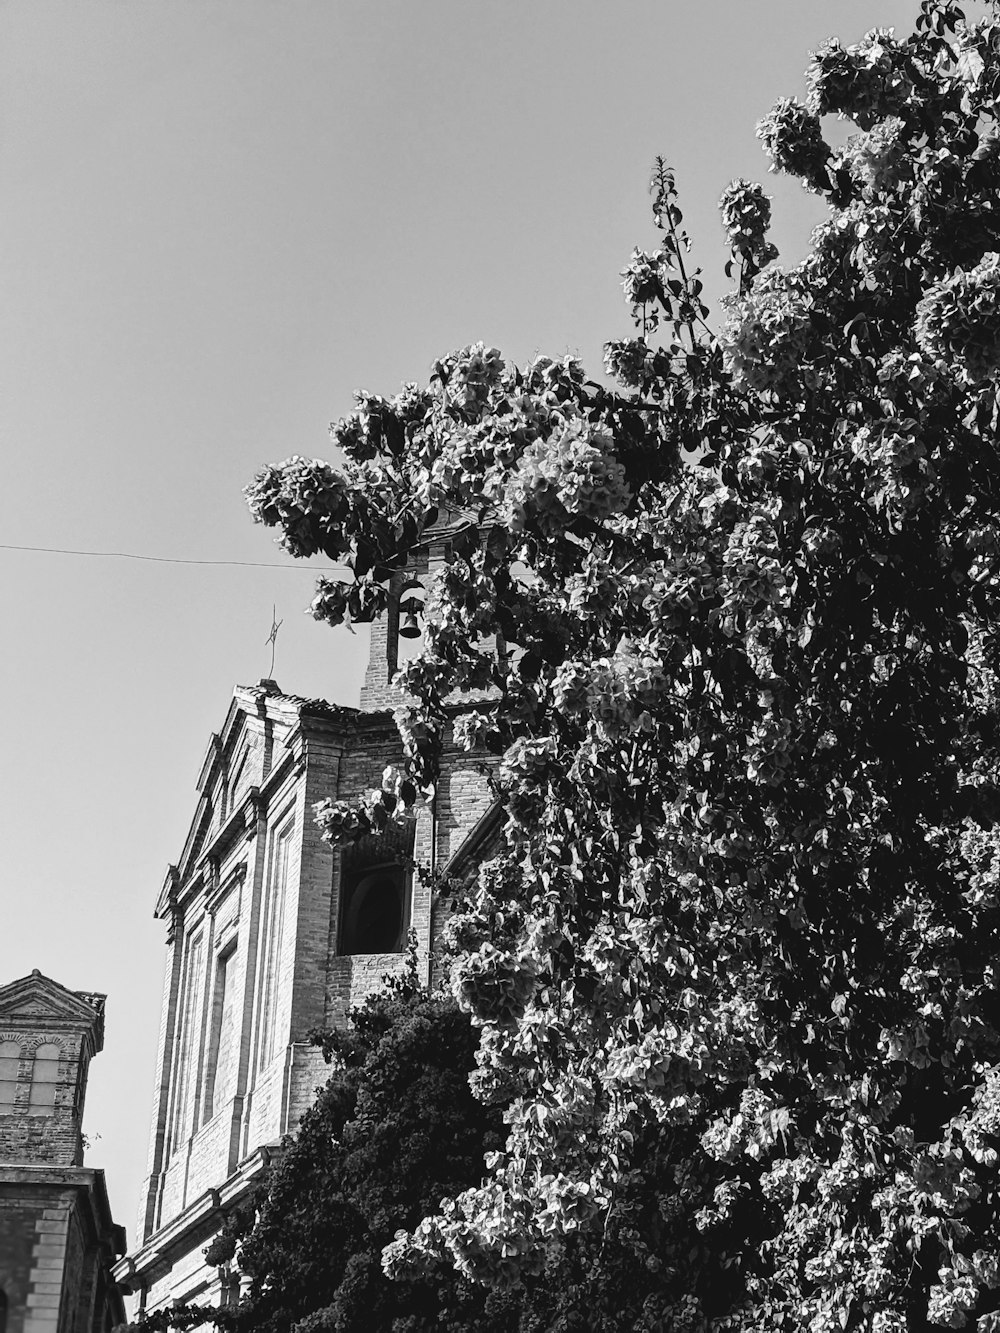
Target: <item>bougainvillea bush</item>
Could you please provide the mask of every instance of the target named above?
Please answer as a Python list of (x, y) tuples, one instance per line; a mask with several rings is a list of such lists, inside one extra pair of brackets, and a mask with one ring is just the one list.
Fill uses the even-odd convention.
[(318, 815), (331, 838), (353, 837), (397, 815), (432, 790), (440, 747), (456, 728), (455, 690), (487, 691), (489, 710), (457, 725), (460, 743), (497, 754), (506, 841), (453, 922), (452, 988), (480, 1029), (474, 1092), (503, 1111), (506, 1138), (477, 1186), (457, 1192), (385, 1248), (385, 1271), (400, 1279), (452, 1268), (482, 1285), (513, 1289), (536, 1274), (555, 1285), (575, 1245), (628, 1247), (650, 1276), (641, 1310), (621, 1326), (693, 1330), (1000, 1329), (1000, 902), (997, 891), (997, 634), (1000, 557), (997, 369), (1000, 365), (1000, 11), (925, 0), (912, 36), (877, 29), (853, 47), (830, 41), (811, 60), (806, 101), (780, 100), (758, 129), (774, 169), (794, 173), (830, 206), (802, 263), (782, 269), (767, 236), (770, 205), (761, 187), (737, 180), (722, 198), (735, 284), (720, 326), (709, 326), (670, 171), (658, 163), (652, 184), (656, 247), (634, 252), (623, 277), (637, 335), (606, 346), (607, 381), (589, 380), (576, 360), (540, 358), (520, 369), (480, 344), (440, 359), (428, 384), (385, 399), (366, 395), (333, 433), (344, 467), (295, 459), (262, 472), (248, 490), (251, 509), (296, 557), (320, 553), (354, 568), (350, 581), (321, 580), (313, 613), (333, 624), (376, 616), (436, 522), (450, 525), (450, 560), (429, 591), (424, 650), (401, 673), (410, 701), (398, 717), (407, 763), (356, 811), (326, 802)]

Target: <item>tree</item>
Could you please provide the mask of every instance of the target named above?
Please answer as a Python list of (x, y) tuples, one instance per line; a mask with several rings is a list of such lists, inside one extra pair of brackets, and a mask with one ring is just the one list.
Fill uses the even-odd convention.
[(247, 1205), (229, 1216), (205, 1256), (217, 1266), (234, 1264), (247, 1288), (240, 1303), (228, 1307), (174, 1306), (138, 1322), (135, 1329), (190, 1328), (212, 1321), (225, 1333), (277, 1333), (350, 1330), (413, 1332), (488, 1327), (516, 1329), (516, 1304), (454, 1275), (393, 1283), (382, 1273), (381, 1252), (399, 1227), (416, 1225), (446, 1195), (481, 1179), (484, 1152), (502, 1142), (500, 1114), (473, 1099), (468, 1085), (477, 1040), (469, 1020), (449, 997), (429, 997), (411, 969), (354, 1011), (349, 1031), (317, 1034), (316, 1040), (335, 1063), (335, 1071)]
[[(426, 389), (411, 384), (391, 400), (367, 395), (333, 433), (345, 467), (296, 459), (263, 471), (248, 490), (251, 508), (293, 554), (351, 561), (353, 581), (320, 580), (313, 613), (332, 624), (371, 618), (386, 606), (391, 572), (404, 568), (442, 512), (452, 518), (451, 559), (428, 595), (426, 647), (402, 674), (413, 701), (398, 713), (407, 764), (356, 810), (325, 802), (318, 815), (331, 839), (352, 838), (394, 817), (431, 789), (444, 738), (498, 754), (507, 843), (453, 923), (455, 995), (480, 1027), (478, 1096), (505, 1107), (508, 1136), (481, 1184), (463, 1190), (386, 1247), (384, 1265), (399, 1280), (448, 1265), (497, 1291), (573, 1263), (583, 1247), (630, 1246), (654, 1276), (637, 1327), (681, 1329), (1000, 1329), (1000, 1217), (995, 1174), (1000, 1126), (997, 675), (1000, 287), (999, 7), (972, 23), (950, 0), (925, 0), (910, 37), (877, 30), (853, 47), (829, 41), (811, 59), (807, 102), (780, 100), (758, 130), (775, 169), (793, 173), (830, 205), (804, 262), (782, 271), (767, 240), (769, 202), (759, 186), (735, 181), (722, 200), (737, 282), (722, 333), (710, 330), (670, 171), (658, 162), (652, 188), (658, 247), (634, 253), (623, 277), (638, 336), (607, 344), (605, 364), (617, 387), (587, 380), (576, 361), (540, 358), (521, 371), (481, 344), (441, 359)], [(463, 689), (489, 690), (490, 710), (462, 716), (448, 700)], [(826, 116), (848, 118), (858, 130), (837, 150), (823, 137)], [(508, 651), (498, 659), (488, 637), (499, 630)]]

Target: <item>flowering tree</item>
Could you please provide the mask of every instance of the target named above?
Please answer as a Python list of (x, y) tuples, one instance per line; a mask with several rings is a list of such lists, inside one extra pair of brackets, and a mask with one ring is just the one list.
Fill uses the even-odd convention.
[[(248, 491), (251, 508), (292, 554), (350, 561), (352, 581), (320, 581), (313, 613), (334, 624), (380, 613), (393, 571), (405, 568), (442, 514), (451, 521), (450, 560), (429, 592), (425, 650), (401, 674), (411, 700), (398, 717), (407, 763), (356, 811), (326, 803), (319, 816), (331, 838), (357, 837), (430, 791), (444, 740), (496, 753), (507, 841), (451, 925), (454, 992), (481, 1029), (475, 1092), (503, 1109), (508, 1138), (479, 1186), (462, 1191), (385, 1249), (386, 1271), (403, 1278), (446, 1264), (494, 1288), (557, 1272), (579, 1243), (627, 1246), (654, 1276), (637, 1327), (785, 1330), (1000, 1328), (1000, 1032), (997, 741), (1000, 287), (999, 7), (972, 23), (949, 0), (924, 0), (912, 36), (877, 30), (853, 47), (830, 41), (811, 59), (807, 101), (780, 100), (758, 129), (775, 170), (793, 173), (830, 205), (806, 259), (791, 270), (775, 267), (763, 190), (736, 181), (722, 199), (736, 283), (722, 333), (710, 330), (670, 171), (658, 163), (652, 185), (658, 247), (634, 253), (623, 277), (638, 336), (606, 346), (612, 388), (587, 380), (576, 361), (541, 358), (519, 370), (480, 344), (438, 361), (429, 385), (386, 399), (367, 395), (333, 433), (346, 467), (294, 459), (260, 474)], [(851, 120), (857, 130), (835, 151), (823, 136), (825, 116)], [(486, 691), (490, 707), (462, 716), (451, 700), (462, 690)]]

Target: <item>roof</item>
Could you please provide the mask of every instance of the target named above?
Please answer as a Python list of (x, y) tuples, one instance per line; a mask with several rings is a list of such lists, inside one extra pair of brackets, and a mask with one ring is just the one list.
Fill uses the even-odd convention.
[(7, 1029), (38, 1026), (65, 1027), (90, 1033), (95, 1054), (103, 1046), (105, 994), (72, 991), (35, 969), (32, 973), (0, 987), (0, 1025)]

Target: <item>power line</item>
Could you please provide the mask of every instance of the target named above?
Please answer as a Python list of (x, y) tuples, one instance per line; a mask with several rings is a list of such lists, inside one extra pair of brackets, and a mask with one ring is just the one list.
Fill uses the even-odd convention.
[(54, 554), (83, 557), (128, 559), (148, 562), (204, 566), (220, 566), (289, 569), (308, 573), (326, 572), (351, 573), (346, 566), (306, 566), (302, 564), (279, 564), (271, 562), (256, 562), (233, 560), (212, 560), (156, 556), (121, 551), (94, 551), (0, 543), (0, 549), (25, 552)]

